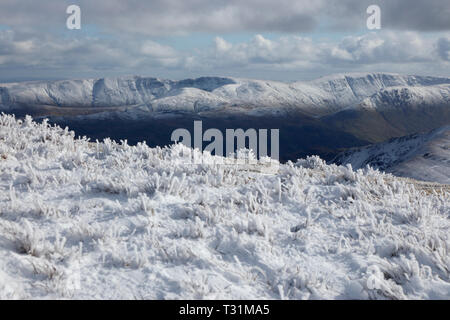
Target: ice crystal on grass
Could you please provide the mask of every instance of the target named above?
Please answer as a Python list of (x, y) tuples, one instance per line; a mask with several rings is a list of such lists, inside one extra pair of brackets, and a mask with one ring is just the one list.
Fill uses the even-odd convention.
[(94, 143), (85, 138), (76, 139), (72, 131), (51, 126), (46, 122), (37, 125), (29, 116), (22, 121), (3, 114), (0, 118), (0, 298), (133, 298), (293, 299), (433, 299), (448, 299), (450, 295), (449, 215), (450, 197), (447, 186), (426, 190), (413, 181), (396, 178), (368, 168), (356, 171), (349, 167), (329, 165), (316, 156), (272, 167), (266, 163), (238, 164), (207, 154), (195, 154), (204, 160), (194, 165), (189, 158), (193, 152), (182, 145), (151, 149), (143, 143), (133, 146), (108, 140)]

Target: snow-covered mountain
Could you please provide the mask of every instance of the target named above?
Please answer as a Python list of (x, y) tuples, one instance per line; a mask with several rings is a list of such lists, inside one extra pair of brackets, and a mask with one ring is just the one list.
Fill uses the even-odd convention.
[(86, 80), (46, 81), (0, 84), (0, 110), (20, 116), (31, 115), (37, 118), (49, 118), (50, 122), (69, 127), (79, 135), (86, 135), (94, 140), (109, 137), (117, 141), (126, 139), (132, 144), (146, 140), (153, 146), (163, 146), (171, 144), (171, 133), (179, 127), (191, 130), (194, 120), (202, 120), (205, 129), (216, 128), (225, 133), (227, 128), (280, 129), (280, 156), (282, 161), (292, 160), (309, 155), (317, 154), (329, 160), (343, 149), (385, 141), (391, 138), (428, 131), (450, 124), (450, 78), (445, 78), (378, 73), (343, 74), (324, 77), (316, 80), (289, 83), (221, 77), (207, 77), (177, 81), (138, 77), (129, 77)]
[[(138, 77), (134, 77), (86, 80), (47, 81), (20, 83), (0, 84), (0, 109), (6, 110), (30, 107), (76, 108), (88, 108), (90, 112), (112, 111), (118, 108), (136, 108), (136, 112), (173, 112), (177, 111), (196, 112), (222, 110), (245, 112), (257, 109), (261, 111), (292, 109), (316, 116), (321, 116), (359, 105), (363, 100), (394, 86), (400, 91), (404, 88), (412, 88), (417, 94), (408, 98), (431, 99), (436, 102), (449, 104), (450, 78), (443, 78), (377, 73), (369, 74), (353, 74), (324, 77), (317, 80), (289, 83), (231, 78), (207, 77), (177, 81)], [(381, 102), (386, 103), (386, 98), (382, 95)], [(437, 86), (437, 89), (422, 89)], [(379, 101), (374, 98), (373, 103)]]
[(450, 184), (450, 126), (446, 126), (425, 134), (418, 134), (392, 139), (386, 142), (350, 150), (338, 155), (334, 161), (339, 164), (351, 164), (354, 169), (362, 168), (368, 165), (374, 168), (389, 172), (399, 176), (410, 177), (416, 179)]
[(189, 156), (192, 151), (180, 145), (163, 148), (150, 148), (143, 144), (132, 146), (112, 142), (90, 143), (86, 139), (74, 140), (74, 132), (32, 122), (30, 117), (20, 122), (12, 116), (0, 115), (0, 298), (151, 299), (448, 299), (450, 295), (449, 217), (450, 207), (450, 190), (444, 186), (423, 190), (423, 185), (369, 169), (354, 171), (350, 167), (329, 165), (314, 157), (269, 167), (265, 164), (237, 165), (232, 160), (206, 155), (197, 155), (204, 163), (193, 166)]
[(448, 104), (450, 103), (450, 85), (436, 85), (432, 86), (423, 86), (401, 87), (394, 86), (380, 90), (368, 98), (364, 99), (356, 108), (360, 108), (373, 109), (379, 111), (409, 111), (415, 108), (422, 107), (425, 105), (432, 107), (437, 105)]

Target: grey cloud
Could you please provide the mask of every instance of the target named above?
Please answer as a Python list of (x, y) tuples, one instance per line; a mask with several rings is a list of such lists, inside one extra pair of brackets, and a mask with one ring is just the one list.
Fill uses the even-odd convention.
[(386, 28), (407, 29), (425, 31), (439, 31), (450, 30), (450, 1), (446, 0), (431, 0), (425, 1), (421, 0), (393, 1), (385, 0), (380, 2), (382, 3), (384, 20)]
[(329, 1), (321, 0), (312, 1), (308, 0), (182, 0), (154, 0), (150, 1), (134, 0), (85, 0), (71, 1), (49, 0), (1, 0), (0, 5), (0, 23), (20, 30), (31, 30), (38, 28), (49, 30), (65, 29), (66, 8), (69, 3), (76, 3), (81, 6), (83, 23), (97, 26), (102, 30), (118, 33), (137, 33), (154, 36), (161, 35), (200, 32), (225, 33), (230, 32), (282, 32), (295, 33), (316, 30), (360, 30), (366, 27), (367, 7), (372, 4), (378, 4), (382, 11), (382, 27), (388, 29), (436, 31), (450, 30), (450, 2), (446, 0), (431, 0), (427, 1), (417, 0), (333, 0)]
[(447, 0), (430, 0), (426, 1), (420, 0), (352, 0), (341, 0), (339, 1), (330, 1), (325, 9), (326, 15), (324, 18), (332, 29), (349, 30), (356, 30), (366, 28), (367, 17), (366, 10), (370, 5), (379, 5), (381, 12), (381, 19), (382, 29), (420, 31), (446, 31), (450, 30), (450, 2)]
[(15, 78), (17, 73), (29, 78), (34, 76), (36, 71), (47, 76), (50, 74), (56, 77), (74, 77), (75, 73), (83, 77), (90, 74), (138, 73), (142, 70), (158, 70), (182, 67), (184, 57), (170, 47), (148, 40), (143, 41), (90, 38), (70, 39), (38, 34), (24, 36), (23, 34), (10, 30), (0, 31), (0, 73), (2, 80)]
[(437, 52), (438, 54), (441, 58), (442, 59), (446, 61), (450, 61), (450, 38), (439, 38), (437, 42)]

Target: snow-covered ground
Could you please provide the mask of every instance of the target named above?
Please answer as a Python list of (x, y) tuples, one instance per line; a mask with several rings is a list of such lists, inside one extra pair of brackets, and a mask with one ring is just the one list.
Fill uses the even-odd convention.
[(400, 176), (438, 183), (450, 184), (450, 126), (445, 126), (424, 134), (416, 134), (398, 138), (394, 138), (389, 141), (364, 147), (351, 149), (340, 154), (335, 158), (333, 162), (341, 164), (351, 164), (354, 169), (362, 168), (368, 165), (374, 168)]
[(4, 114), (0, 119), (0, 298), (58, 298), (193, 299), (446, 299), (450, 299), (450, 195), (447, 189), (421, 190), (412, 183), (369, 169), (354, 171), (349, 167), (330, 165), (315, 157), (281, 165), (275, 170), (264, 165), (217, 164), (219, 158), (203, 155), (203, 164), (191, 164), (182, 145), (152, 149), (142, 144), (131, 146), (111, 142), (91, 143), (86, 140), (75, 140), (68, 130), (36, 124), (29, 118), (22, 122)]

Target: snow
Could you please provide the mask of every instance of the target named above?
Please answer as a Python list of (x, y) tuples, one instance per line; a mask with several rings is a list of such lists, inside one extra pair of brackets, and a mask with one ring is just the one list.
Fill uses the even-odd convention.
[(283, 164), (235, 164), (229, 159), (197, 154), (204, 162), (193, 165), (189, 157), (190, 150), (181, 145), (152, 149), (143, 144), (133, 146), (108, 140), (92, 143), (85, 139), (74, 139), (74, 133), (46, 124), (35, 124), (29, 116), (23, 122), (7, 114), (0, 117), (0, 299), (67, 299), (325, 299), (450, 299), (449, 214), (450, 195), (447, 189), (422, 190), (417, 185), (371, 169), (353, 171), (350, 166), (326, 165), (318, 156)]
[(379, 111), (390, 111), (395, 110), (399, 111), (406, 110), (410, 110), (413, 108), (420, 108), (427, 105), (432, 107), (433, 106), (448, 105), (450, 101), (450, 85), (434, 85), (436, 86), (416, 87), (392, 87), (381, 90), (375, 94), (363, 100), (361, 104), (356, 107), (361, 108), (371, 109)]
[(341, 164), (351, 164), (354, 169), (362, 168), (368, 165), (374, 168), (392, 173), (399, 176), (446, 184), (450, 184), (450, 126), (445, 126), (424, 134), (417, 134), (399, 138), (395, 138), (385, 142), (364, 147), (352, 149), (344, 152), (337, 156), (333, 162)]
[[(233, 110), (237, 107), (245, 107), (240, 111), (255, 114), (255, 109), (267, 114), (267, 108), (278, 110), (294, 109), (316, 116), (321, 116), (337, 112), (350, 107), (355, 107), (374, 95), (390, 88), (406, 89), (413, 88), (419, 101), (432, 99), (433, 103), (449, 103), (450, 78), (444, 78), (375, 73), (365, 74), (346, 74), (330, 76), (311, 81), (288, 83), (272, 81), (216, 77), (206, 77), (176, 81), (134, 76), (130, 77), (81, 80), (48, 81), (0, 84), (0, 110), (8, 110), (25, 106), (41, 106), (89, 108), (94, 112), (96, 108), (107, 108), (126, 107), (135, 108), (139, 114), (144, 106), (147, 113), (174, 111), (198, 112), (219, 110), (217, 109)], [(439, 87), (430, 93), (420, 89)], [(427, 93), (424, 97), (419, 94)]]

